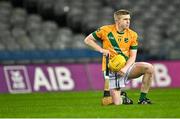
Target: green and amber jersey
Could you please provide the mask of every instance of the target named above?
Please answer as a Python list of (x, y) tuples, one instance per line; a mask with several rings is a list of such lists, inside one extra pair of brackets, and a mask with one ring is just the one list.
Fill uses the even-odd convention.
[[(138, 37), (137, 33), (130, 29), (126, 29), (122, 32), (118, 32), (116, 28), (115, 24), (111, 25), (106, 25), (101, 27), (94, 32), (92, 33), (93, 37), (97, 40), (100, 40), (102, 43), (103, 48), (109, 50), (111, 55), (110, 58), (111, 58), (119, 54), (123, 55), (126, 60), (128, 60), (130, 54), (130, 50), (137, 50), (138, 44)], [(102, 69), (104, 72), (105, 68), (105, 57), (103, 57), (102, 62)]]

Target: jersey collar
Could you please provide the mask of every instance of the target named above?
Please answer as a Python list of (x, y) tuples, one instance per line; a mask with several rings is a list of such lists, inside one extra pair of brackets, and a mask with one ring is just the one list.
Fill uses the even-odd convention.
[(123, 35), (124, 33), (124, 31), (121, 32), (117, 31), (118, 34)]
[(125, 31), (120, 32), (116, 30), (118, 34), (123, 35), (128, 29), (123, 30)]

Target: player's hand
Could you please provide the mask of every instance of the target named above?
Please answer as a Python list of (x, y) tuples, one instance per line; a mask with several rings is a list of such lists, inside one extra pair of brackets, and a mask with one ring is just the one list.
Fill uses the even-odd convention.
[(120, 74), (122, 76), (124, 76), (127, 71), (127, 69), (128, 68), (124, 67), (117, 73)]
[(103, 49), (99, 52), (106, 56), (110, 55), (110, 51), (105, 49)]

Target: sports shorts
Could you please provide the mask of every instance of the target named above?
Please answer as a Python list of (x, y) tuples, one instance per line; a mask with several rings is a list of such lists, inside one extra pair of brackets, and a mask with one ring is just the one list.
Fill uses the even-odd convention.
[[(119, 75), (118, 73), (110, 72), (109, 73), (109, 88), (112, 89), (117, 89), (125, 87), (125, 85), (127, 85), (128, 84), (130, 80), (128, 78), (129, 75), (134, 66), (134, 64), (130, 66), (124, 76)], [(105, 78), (105, 74), (106, 74), (104, 70), (104, 76)]]

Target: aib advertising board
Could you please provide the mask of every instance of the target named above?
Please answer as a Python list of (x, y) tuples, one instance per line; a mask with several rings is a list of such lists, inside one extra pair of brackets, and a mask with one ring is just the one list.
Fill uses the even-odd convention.
[[(75, 91), (98, 90), (103, 90), (104, 82), (104, 81), (101, 69), (101, 64), (99, 63), (93, 63), (91, 64), (48, 64), (26, 65), (1, 65), (0, 68), (0, 93), (26, 93), (37, 92), (58, 91)], [(154, 88), (159, 87), (157, 88), (164, 87), (180, 87), (180, 61), (162, 61), (160, 62), (150, 62), (153, 64), (155, 72), (154, 79), (153, 79), (151, 87)], [(142, 77), (139, 77), (139, 78), (131, 80), (131, 82), (125, 87), (128, 88), (136, 88), (140, 87), (141, 83)]]

